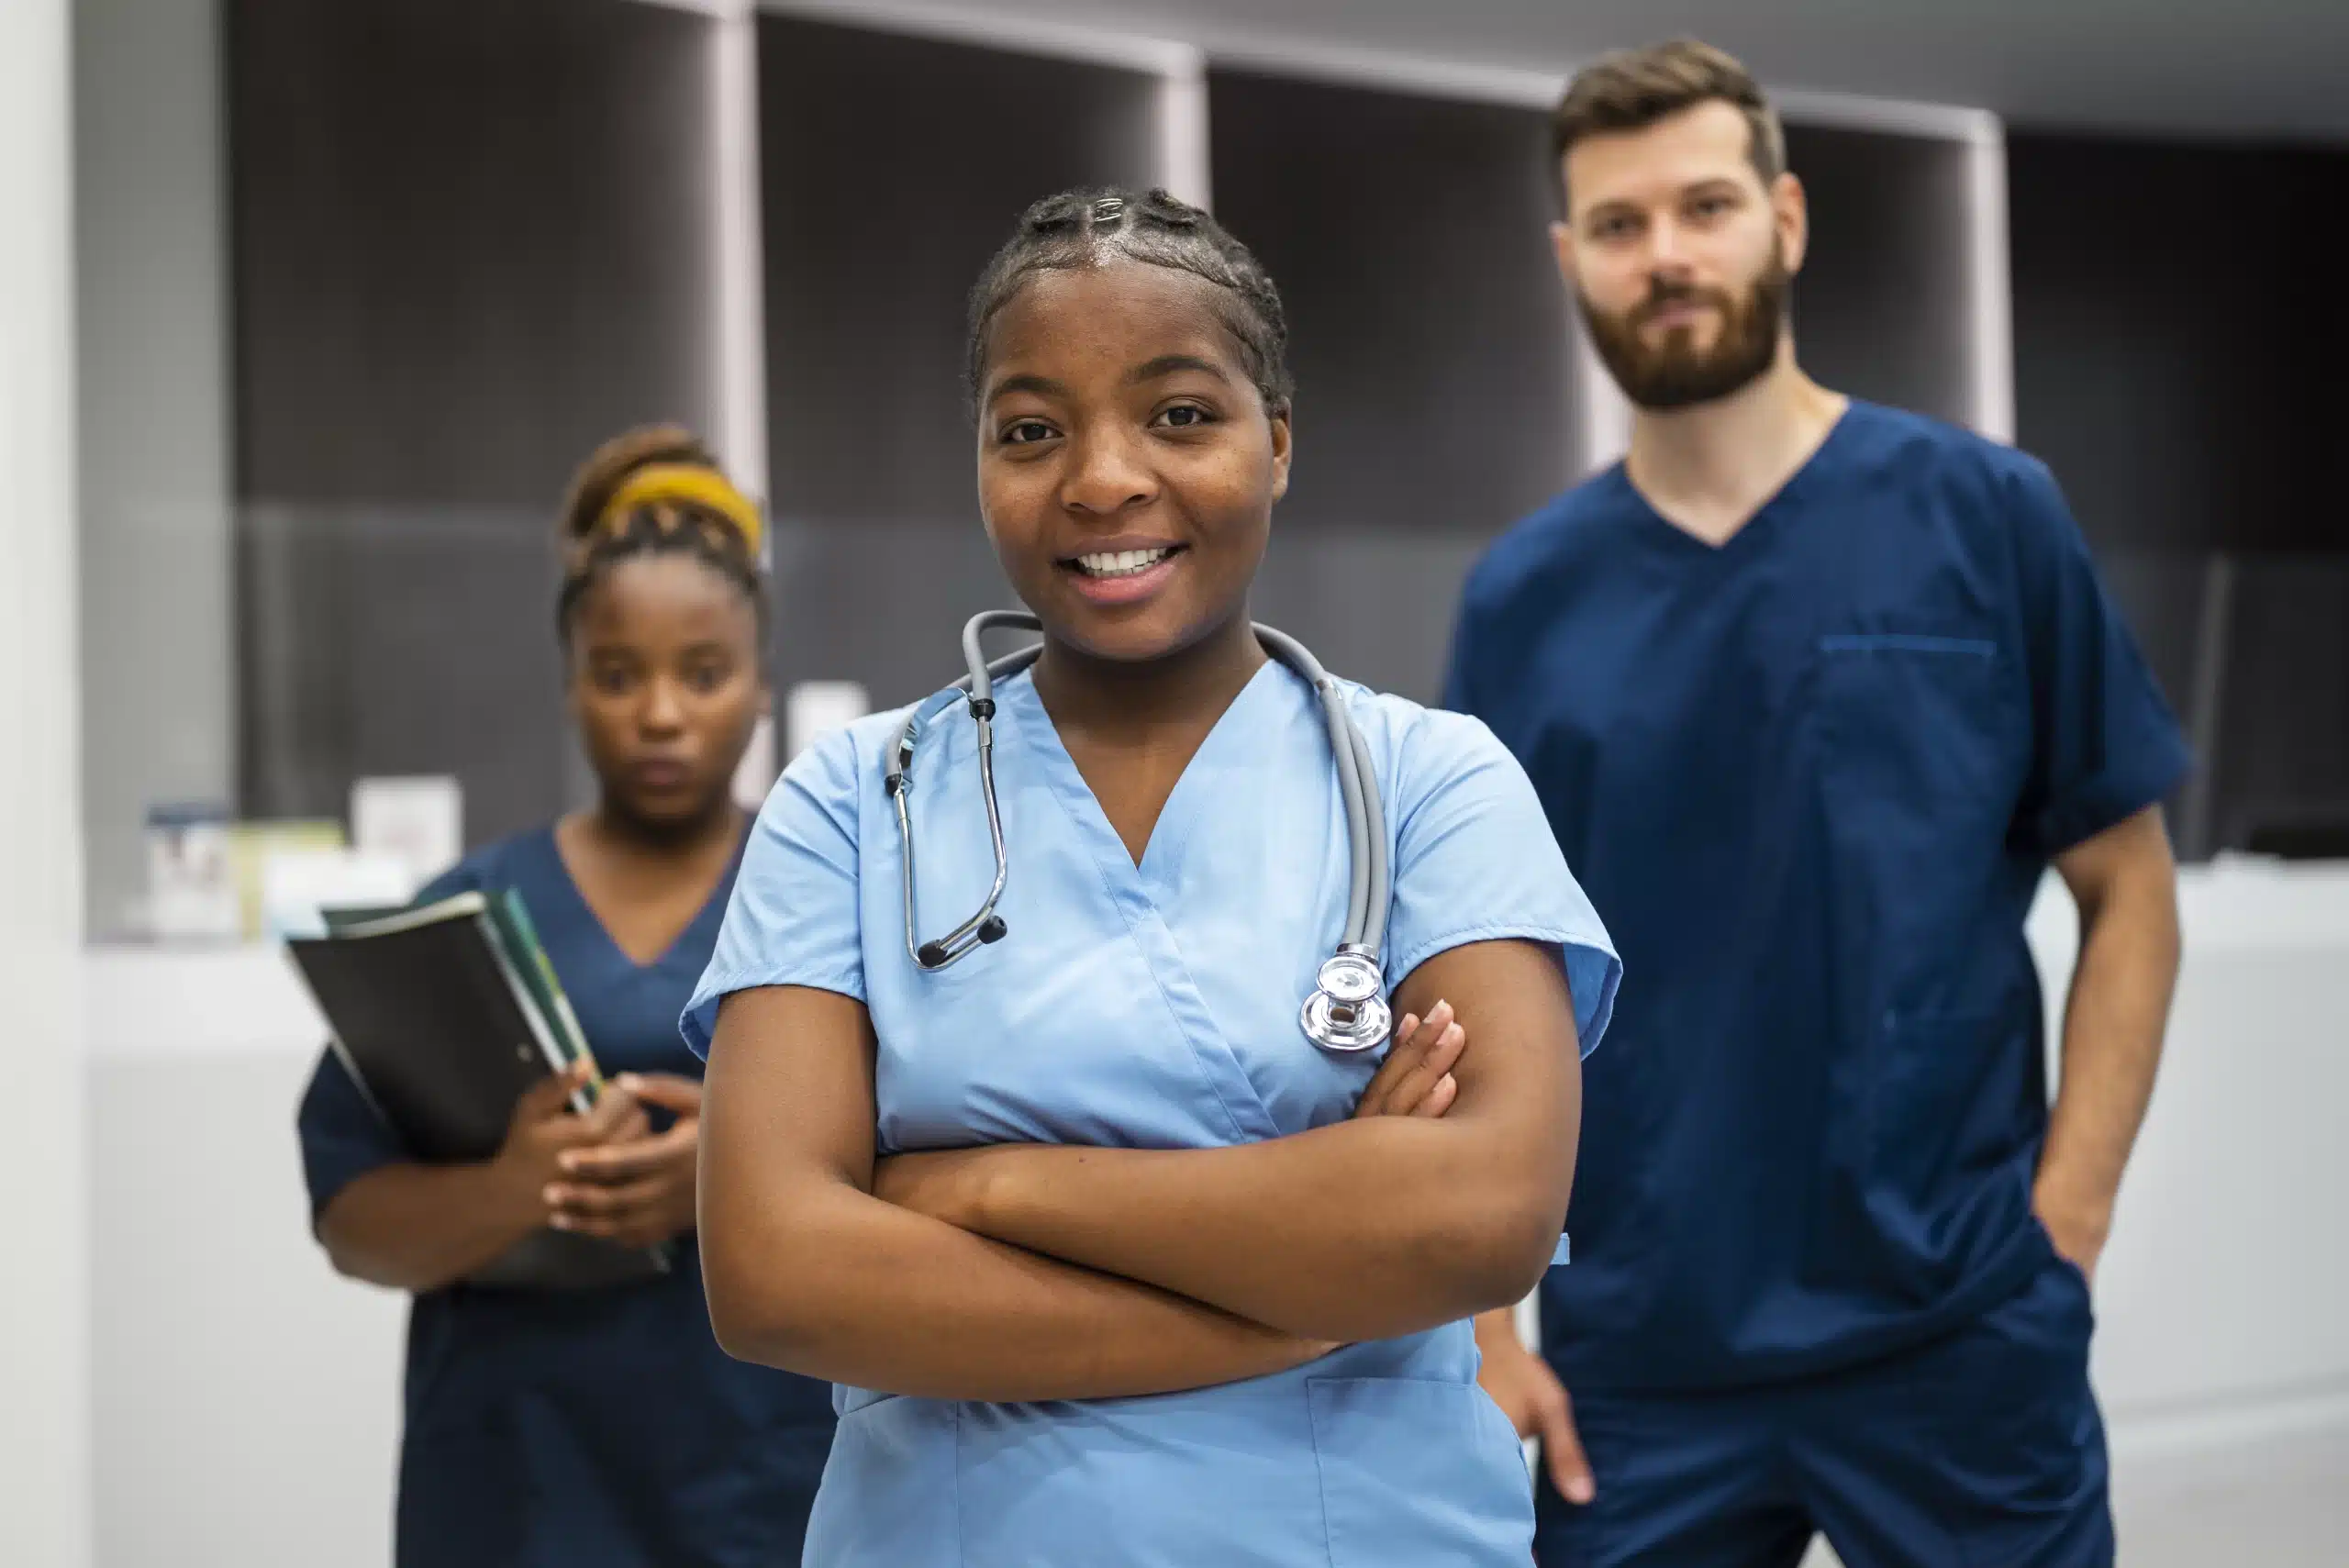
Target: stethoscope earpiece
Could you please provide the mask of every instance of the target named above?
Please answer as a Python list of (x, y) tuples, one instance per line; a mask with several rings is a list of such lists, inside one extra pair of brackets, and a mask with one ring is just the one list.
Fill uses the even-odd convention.
[[(1393, 1018), (1385, 995), (1381, 956), (1392, 885), (1384, 814), (1367, 745), (1335, 684), (1301, 643), (1261, 624), (1254, 628), (1266, 649), (1312, 687), (1320, 703), (1338, 773), (1352, 857), (1346, 926), (1335, 954), (1320, 965), (1315, 989), (1301, 1006), (1300, 1028), (1318, 1046), (1341, 1054), (1368, 1051), (1387, 1040)], [(924, 972), (943, 971), (978, 948), (1003, 940), (1008, 928), (996, 910), (1008, 880), (1008, 860), (992, 767), (993, 683), (1023, 671), (1038, 658), (1041, 644), (987, 663), (979, 639), (990, 628), (1041, 630), (1041, 622), (1026, 612), (987, 611), (970, 619), (961, 639), (969, 673), (949, 691), (962, 694), (975, 724), (981, 783), (995, 864), (994, 882), (979, 910), (942, 939), (923, 943), (917, 937), (915, 862), (908, 806), (914, 750), (931, 703), (909, 715), (885, 759), (885, 783), (900, 830), (906, 945), (914, 962)]]

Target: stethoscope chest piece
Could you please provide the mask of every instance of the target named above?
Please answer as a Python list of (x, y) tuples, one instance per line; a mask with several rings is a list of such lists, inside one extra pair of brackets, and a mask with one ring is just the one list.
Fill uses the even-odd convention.
[(1367, 953), (1348, 950), (1340, 951), (1321, 964), (1315, 991), (1304, 1003), (1299, 1020), (1306, 1035), (1322, 1049), (1341, 1052), (1368, 1051), (1386, 1041), (1391, 1028), (1391, 1012), (1383, 995), (1382, 975)]

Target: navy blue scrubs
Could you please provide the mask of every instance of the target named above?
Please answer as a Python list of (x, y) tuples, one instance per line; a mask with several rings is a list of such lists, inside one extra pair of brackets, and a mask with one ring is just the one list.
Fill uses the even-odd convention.
[[(718, 1349), (708, 1322), (697, 1253), (686, 1237), (673, 1273), (657, 1282), (579, 1293), (451, 1288), (417, 1297), (410, 1318), (396, 1534), (399, 1568), (755, 1568), (796, 1563), (834, 1427), (829, 1385), (732, 1361)], [(684, 1044), (675, 1022), (711, 954), (734, 878), (733, 868), (671, 950), (645, 966), (618, 949), (564, 869), (551, 829), (539, 829), (473, 853), (426, 893), (518, 888), (601, 1066), (607, 1071), (700, 1075), (703, 1066)], [(322, 1056), (298, 1115), (314, 1217), (353, 1177), (408, 1156), (333, 1055)]]
[(2188, 764), (2183, 742), (2046, 469), (2027, 456), (1924, 418), (1855, 401), (1809, 462), (1723, 546), (1709, 546), (1659, 517), (1615, 466), (1505, 535), (1470, 575), (1448, 681), (1447, 706), (1482, 717), (1525, 765), (1626, 966), (1610, 1048), (1586, 1063), (1586, 1117), (1570, 1217), (1575, 1262), (1547, 1275), (1541, 1303), (1544, 1351), (1567, 1384), (1597, 1471), (1598, 1503), (1576, 1511), (1542, 1485), (1543, 1562), (1795, 1562), (1812, 1523), (1828, 1527), (1851, 1568), (1879, 1562), (2093, 1562), (2110, 1556), (2101, 1429), (2085, 1378), (2090, 1302), (2029, 1208), (2047, 1116), (2042, 995), (2022, 925), (2050, 858), (2165, 797)]

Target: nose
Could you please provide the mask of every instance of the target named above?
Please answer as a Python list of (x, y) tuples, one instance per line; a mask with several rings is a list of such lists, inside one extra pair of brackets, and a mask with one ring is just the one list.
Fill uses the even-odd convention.
[(1149, 503), (1157, 495), (1158, 484), (1153, 470), (1135, 446), (1134, 437), (1117, 421), (1098, 421), (1078, 431), (1069, 444), (1069, 459), (1060, 488), (1061, 504), (1069, 510), (1108, 517)]
[(1652, 218), (1645, 230), (1647, 268), (1653, 277), (1680, 281), (1687, 275), (1690, 263), (1677, 221), (1669, 214), (1658, 214)]
[(663, 736), (673, 734), (682, 729), (684, 722), (684, 705), (677, 683), (664, 674), (647, 682), (644, 688), (644, 697), (639, 715), (640, 729), (648, 735)]

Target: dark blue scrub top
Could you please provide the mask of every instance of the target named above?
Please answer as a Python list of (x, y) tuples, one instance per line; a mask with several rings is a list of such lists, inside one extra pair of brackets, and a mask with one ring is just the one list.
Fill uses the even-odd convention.
[(1917, 1344), (2012, 1292), (2052, 1254), (2028, 1205), (2047, 1118), (2042, 996), (2022, 925), (2050, 858), (2165, 796), (2188, 765), (2183, 742), (2045, 467), (2025, 455), (1917, 416), (1855, 402), (1809, 463), (1724, 546), (1709, 547), (1661, 518), (1616, 465), (1518, 525), (1476, 565), (1466, 586), (1445, 705), (1483, 717), (1529, 770), (1563, 850), (1616, 940), (1626, 970), (1608, 1049), (1587, 1062), (1581, 1149), (1569, 1218), (1575, 1262), (1546, 1276), (1542, 1342), (1570, 1387), (1701, 1388), (1805, 1375)]
[[(417, 1297), (411, 1310), (396, 1538), (400, 1568), (765, 1568), (796, 1562), (834, 1425), (828, 1385), (733, 1361), (718, 1349), (708, 1322), (697, 1253), (685, 1238), (673, 1273), (659, 1281), (580, 1294), (452, 1288)], [(428, 888), (428, 898), (471, 889), (518, 888), (602, 1068), (701, 1076), (702, 1065), (684, 1045), (675, 1022), (710, 955), (734, 878), (733, 868), (670, 951), (640, 967), (618, 950), (573, 883), (545, 828), (476, 851)], [(321, 1056), (298, 1116), (314, 1217), (348, 1181), (406, 1154), (332, 1054)]]

